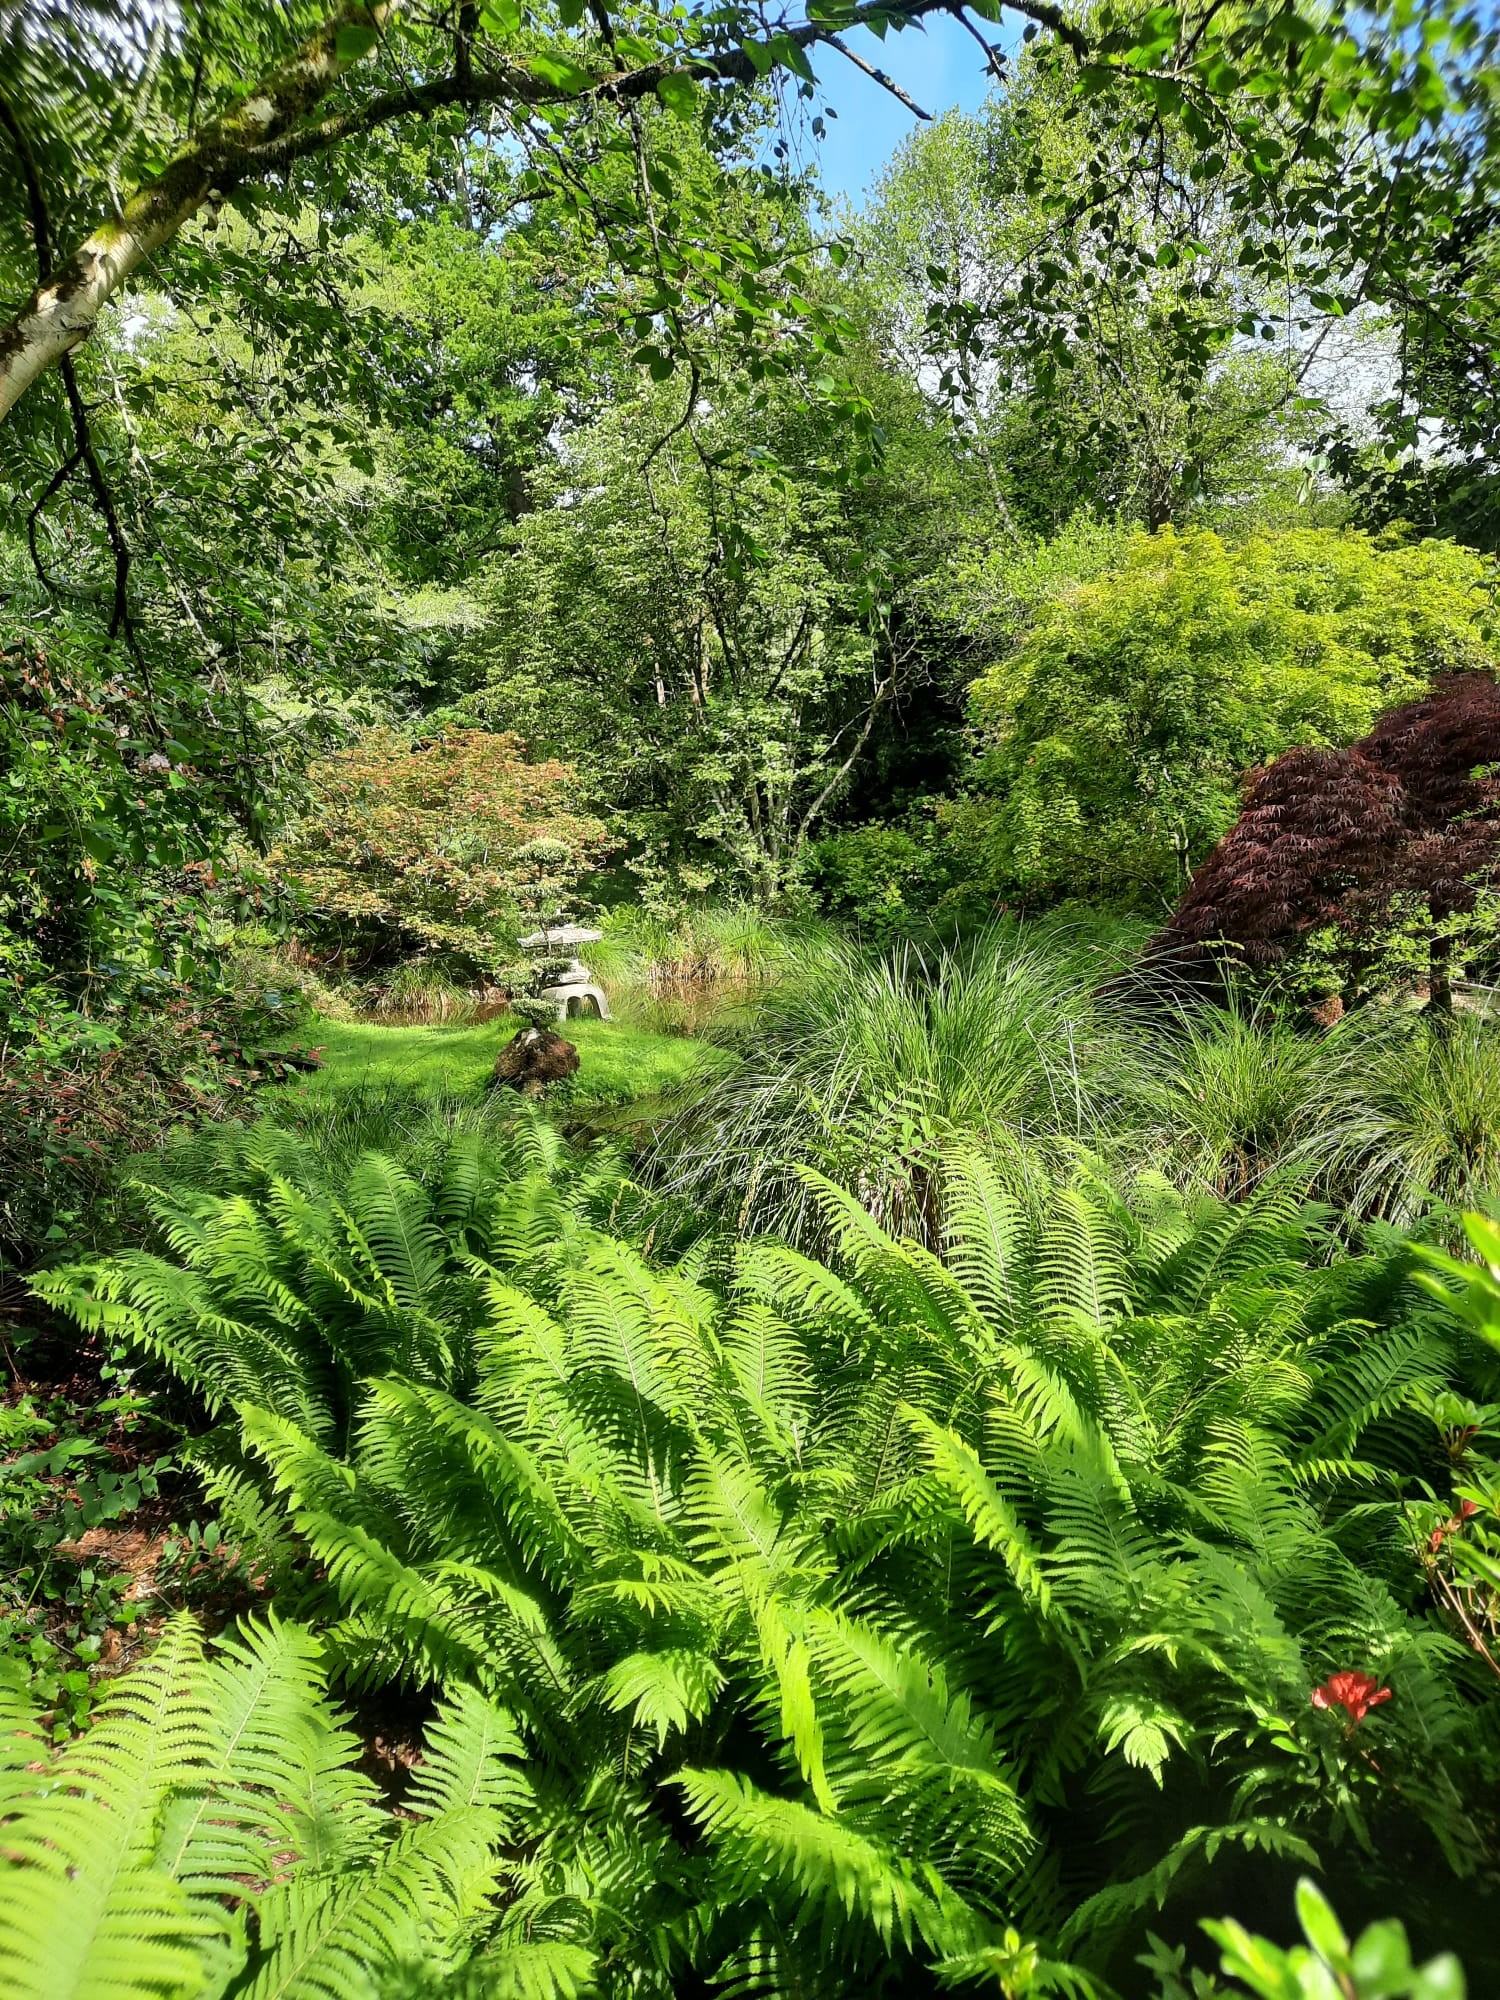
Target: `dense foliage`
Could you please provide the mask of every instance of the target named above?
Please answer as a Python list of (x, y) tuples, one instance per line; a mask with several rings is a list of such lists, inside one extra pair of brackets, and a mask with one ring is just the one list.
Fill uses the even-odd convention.
[(887, 459), (854, 485), (830, 477), (842, 442), (833, 427), (741, 383), (726, 387), (714, 408), (679, 425), (678, 397), (664, 392), (620, 405), (574, 437), (509, 541), (484, 590), (485, 626), (472, 644), (488, 682), (462, 704), (578, 761), (588, 773), (590, 801), (621, 830), (635, 876), (668, 905), (696, 892), (741, 893), (773, 909), (805, 878), (810, 846), (891, 738), (902, 710), (933, 675), (919, 635), (904, 627), (893, 601), (937, 561), (940, 538), (963, 483), (913, 396), (886, 385)]
[[(325, 1698), (322, 1663), (312, 1634), (279, 1624), (251, 1631), (208, 1662), (188, 1621), (179, 1619), (150, 1663), (122, 1683), (86, 1739), (50, 1758), (23, 1700), (6, 1700), (0, 1742), (16, 1846), (0, 1913), (16, 1993), (57, 1993), (59, 1976), (75, 1990), (133, 1994), (170, 1990), (195, 2000), (271, 1992), (299, 1999), (366, 1991), (372, 1973), (387, 1993), (454, 1991), (453, 1961), (462, 1962), (526, 1780), (513, 1760), (521, 1746), (500, 1712), (472, 1694), (456, 1699), (433, 1725), (399, 1832), (379, 1810), (371, 1781), (350, 1767), (357, 1740), (341, 1729)], [(1306, 1942), (1285, 1952), (1235, 1921), (1207, 1924), (1232, 1989), (1193, 1973), (1193, 2000), (1247, 1993), (1263, 2000), (1318, 2000), (1331, 1973), (1352, 2000), (1463, 2000), (1463, 1974), (1451, 1953), (1416, 1966), (1399, 1920), (1374, 1922), (1351, 1943), (1315, 1884), (1302, 1880), (1296, 1902)], [(568, 1942), (511, 1927), (457, 1977), (457, 1989), (545, 1995), (576, 1993), (588, 1957)], [(1162, 1979), (1161, 2000), (1182, 2000), (1184, 1953), (1156, 1945), (1149, 1964)], [(121, 1814), (132, 1816), (127, 1840), (110, 1839)]]
[(513, 738), (453, 728), (426, 742), (412, 743), (387, 730), (376, 730), (309, 769), (307, 809), (270, 858), (302, 901), (310, 935), (348, 961), (362, 965), (426, 953), (472, 974), (490, 975), (514, 957), (516, 936), (535, 919), (556, 916), (601, 848), (602, 828), (571, 809), (574, 775), (558, 764), (528, 764)]
[(972, 704), (985, 746), (978, 771), (982, 795), (957, 815), (970, 873), (1019, 898), (1055, 895), (1080, 882), (1124, 896), (1175, 892), (1233, 821), (1239, 776), (1297, 743), (1323, 749), (1361, 736), (1384, 710), (1423, 692), (1439, 674), (1489, 666), (1489, 605), (1482, 562), (1448, 543), (1383, 548), (1357, 534), (1302, 529), (1226, 545), (1213, 533), (1162, 534), (1131, 544), (1122, 566), (1049, 602), (1022, 645), (975, 682)]
[(958, 1151), (946, 1158), (941, 1256), (884, 1233), (852, 1198), (814, 1182), (834, 1250), (825, 1265), (770, 1240), (668, 1247), (680, 1228), (659, 1217), (647, 1255), (617, 1234), (624, 1191), (605, 1160), (578, 1174), (539, 1129), (526, 1162), (456, 1144), (426, 1184), (369, 1155), (332, 1199), (299, 1148), (268, 1134), (220, 1157), (211, 1188), (182, 1187), (157, 1206), (174, 1253), (49, 1276), (46, 1294), (197, 1384), (227, 1422), (203, 1447), (220, 1503), (299, 1612), (327, 1619), (330, 1655), (353, 1683), (464, 1687), (497, 1704), (525, 1747), (528, 1778), (508, 1835), (519, 1851), (504, 1928), (568, 1943), (600, 1990), (673, 1990), (693, 1971), (775, 1992), (909, 1990), (922, 1965), (961, 1985), (1010, 1978), (1016, 1991), (1087, 1991), (1136, 1915), (1237, 1849), (1272, 1861), (1358, 1851), (1365, 1881), (1402, 1880), (1406, 1908), (1489, 1865), (1483, 1805), (1494, 1752), (1481, 1698), (1492, 1666), (1436, 1613), (1419, 1553), (1469, 1531), (1459, 1491), (1491, 1490), (1493, 1358), (1412, 1284), (1403, 1241), (1330, 1259), (1321, 1217), (1279, 1186), (1238, 1207), (1112, 1182), (1085, 1156), (1062, 1181)]
[[(1500, 1080), (1495, 504), (1496, 22), (1472, 1), (823, 0), (662, 8), (643, 0), (0, 1), (0, 1815), (0, 1985), (40, 2000), (834, 2000), (953, 1991), (1090, 2000), (1457, 2000), (1495, 1985), (1500, 1859)], [(613, 1017), (570, 1024), (539, 1104), (505, 1090), (520, 933), (572, 914)], [(874, 101), (917, 122), (854, 206), (826, 137), (852, 129), (876, 169)], [(968, 111), (927, 118), (912, 39), (974, 51)]]
[(1235, 827), (1215, 850), (1151, 949), (1187, 977), (1216, 955), (1222, 963), (1231, 954), (1260, 972), (1300, 955), (1302, 979), (1314, 987), (1326, 980), (1340, 1006), (1351, 1006), (1415, 973), (1428, 986), (1430, 1005), (1452, 1011), (1451, 975), (1473, 960), (1495, 960), (1495, 890), (1500, 883), (1500, 685), (1486, 674), (1446, 678), (1431, 696), (1388, 712), (1369, 736), (1345, 750), (1289, 752), (1256, 778)]
[[(316, 1996), (366, 1991), (379, 1975), (452, 1965), (494, 1885), (512, 1806), (526, 1786), (509, 1760), (520, 1747), (505, 1719), (474, 1694), (459, 1695), (435, 1716), (400, 1827), (381, 1807), (376, 1783), (356, 1766), (361, 1746), (327, 1698), (319, 1645), (313, 1634), (273, 1621), (221, 1642), (210, 1659), (191, 1618), (177, 1618), (147, 1663), (120, 1683), (87, 1734), (51, 1757), (25, 1698), (7, 1693), (3, 1744), (10, 1871), (0, 1906), (0, 1943), (11, 1993), (41, 1995)], [(519, 1939), (512, 1973), (535, 1980), (548, 1966), (547, 1950)]]

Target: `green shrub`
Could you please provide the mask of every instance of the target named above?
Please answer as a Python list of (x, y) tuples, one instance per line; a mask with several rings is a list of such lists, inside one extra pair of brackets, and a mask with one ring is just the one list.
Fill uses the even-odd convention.
[(1226, 1988), (1199, 1972), (1189, 1984), (1184, 1972), (1184, 1953), (1158, 1946), (1140, 1962), (1162, 1978), (1158, 2000), (1234, 2000), (1246, 1994), (1256, 2000), (1367, 2000), (1465, 2000), (1466, 1984), (1458, 1960), (1449, 1952), (1420, 1965), (1414, 1964), (1403, 1924), (1389, 1918), (1372, 1923), (1351, 1943), (1328, 1901), (1315, 1884), (1305, 1878), (1297, 1885), (1296, 1906), (1305, 1942), (1285, 1950), (1235, 1921), (1206, 1921), (1203, 1927), (1222, 1948), (1221, 1971), (1236, 1983)]
[(1121, 569), (1064, 593), (1045, 608), (1021, 646), (974, 682), (973, 714), (984, 740), (976, 795), (946, 814), (960, 874), (994, 894), (1049, 901), (1081, 887), (1158, 906), (1159, 895), (1175, 903), (1190, 871), (1234, 823), (1240, 775), (1294, 745), (1342, 745), (1366, 733), (1382, 710), (1422, 694), (1438, 672), (1493, 664), (1485, 565), (1479, 557), (1445, 542), (1386, 548), (1361, 534), (1315, 529), (1256, 535), (1235, 546), (1206, 531), (1181, 535), (1166, 529), (1135, 540)]
[(556, 1002), (540, 998), (516, 997), (509, 1002), (509, 1012), (520, 1024), (555, 1029), (559, 1026), (559, 1011)]
[(604, 840), (603, 827), (572, 809), (573, 773), (560, 763), (527, 763), (516, 737), (453, 727), (427, 743), (414, 743), (384, 728), (368, 730), (356, 744), (310, 767), (308, 807), (270, 857), (302, 900), (304, 928), (355, 965), (388, 965), (419, 951), (466, 976), (491, 976), (512, 958), (517, 934), (571, 895)]
[(879, 823), (833, 832), (809, 848), (809, 869), (821, 903), (830, 915), (854, 925), (862, 936), (878, 944), (926, 928), (936, 896), (936, 875), (932, 840), (924, 842), (902, 826)]
[(303, 1018), (298, 996), (271, 990), (197, 990), (163, 978), (152, 1008), (123, 1007), (99, 1020), (59, 1007), (34, 1017), (29, 1037), (0, 1047), (0, 1277), (14, 1266), (25, 1270), (63, 1246), (109, 1242), (118, 1224), (123, 1163), (129, 1157), (158, 1146), (171, 1131), (235, 1116), (267, 1086), (287, 1081), (298, 1059), (284, 1044)]

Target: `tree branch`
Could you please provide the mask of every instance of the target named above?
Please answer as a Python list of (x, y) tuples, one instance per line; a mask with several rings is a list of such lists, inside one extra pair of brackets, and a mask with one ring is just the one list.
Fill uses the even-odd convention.
[[(128, 592), (131, 552), (119, 520), (112, 493), (97, 456), (86, 410), (70, 355), (61, 360), (61, 371), (73, 424), (76, 444), (75, 459), (82, 462), (106, 529), (114, 561), (114, 584), (108, 635), (111, 642), (123, 630), (147, 681), (150, 696), (149, 673), (137, 647), (129, 609)], [(153, 696), (150, 711), (155, 725)]]
[(39, 284), (44, 284), (51, 275), (53, 259), (49, 218), (38, 167), (25, 132), (4, 98), (0, 96), (0, 122), (11, 139), (26, 190), (29, 216), (32, 228)]
[(891, 672), (885, 680), (877, 683), (860, 730), (845, 760), (833, 773), (802, 816), (798, 824), (796, 847), (799, 852), (807, 839), (814, 821), (847, 779), (864, 750), (874, 729), (877, 718), (895, 692), (897, 666), (893, 663)]
[(37, 531), (40, 518), (50, 500), (62, 487), (80, 462), (80, 456), (76, 448), (57, 469), (45, 489), (30, 509), (27, 518), (27, 537), (33, 568), (44, 589), (54, 595), (59, 594), (59, 586), (47, 571), (42, 561), (38, 544)]
[(1002, 79), (1008, 58), (1003, 51), (989, 44), (974, 25), (963, 6), (953, 9), (954, 17), (984, 52), (986, 57), (986, 71), (997, 81)]
[[(629, 70), (612, 69), (578, 91), (556, 84), (521, 60), (479, 74), (460, 56), (452, 72), (386, 92), (311, 126), (306, 121), (360, 56), (339, 51), (344, 29), (374, 29), (377, 39), (395, 17), (401, 0), (372, 0), (343, 6), (286, 61), (186, 143), (169, 165), (128, 197), (118, 217), (104, 224), (40, 285), (16, 319), (0, 327), (0, 419), (12, 408), (36, 379), (89, 337), (103, 307), (142, 264), (164, 248), (213, 196), (265, 177), (392, 122), (455, 106), (632, 104), (648, 97), (669, 77), (753, 86), (763, 73), (743, 47), (700, 56), (687, 50)], [(962, 16), (962, 0), (863, 0), (839, 25), (846, 30), (869, 21), (914, 23), (938, 11)], [(1094, 59), (1087, 37), (1049, 0), (1006, 0), (1012, 11), (1049, 30), (1081, 60)], [(800, 49), (840, 41), (831, 25), (811, 20), (783, 31), (777, 39)], [(867, 71), (922, 117), (900, 88), (840, 45), (839, 52)]]
[(49, 272), (18, 316), (0, 331), (0, 418), (6, 414), (37, 378), (83, 342), (93, 330), (102, 307), (143, 263), (172, 240), (221, 184), (243, 178), (256, 150), (295, 128), (339, 80), (356, 57), (339, 54), (340, 33), (350, 27), (381, 28), (394, 11), (396, 0), (374, 0), (374, 4), (346, 5), (284, 63), (187, 143), (162, 173), (147, 180), (125, 201), (119, 215), (98, 228), (62, 266)]
[(932, 122), (932, 115), (921, 108), (886, 72), (872, 65), (850, 48), (840, 36), (831, 34), (827, 36), (827, 43), (857, 68), (874, 80), (918, 119), (924, 122)]

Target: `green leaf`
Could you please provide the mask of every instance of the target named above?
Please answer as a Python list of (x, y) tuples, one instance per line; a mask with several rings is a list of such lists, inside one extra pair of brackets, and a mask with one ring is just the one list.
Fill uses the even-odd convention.
[(538, 53), (527, 58), (531, 72), (569, 94), (577, 94), (590, 87), (594, 80), (590, 73), (566, 59), (547, 53)]
[(346, 24), (338, 29), (335, 40), (335, 58), (342, 63), (353, 63), (368, 55), (376, 45), (379, 38), (375, 27), (364, 24)]
[(804, 49), (789, 34), (779, 34), (771, 38), (770, 45), (775, 60), (807, 83), (816, 83), (815, 74)]
[(1305, 1876), (1297, 1884), (1295, 1901), (1299, 1920), (1308, 1941), (1333, 1971), (1345, 1971), (1348, 1965), (1349, 1942), (1330, 1905), (1315, 1883)]
[(1349, 1957), (1348, 1965), (1358, 1989), (1394, 1994), (1409, 1985), (1412, 1970), (1409, 1946), (1404, 1928), (1398, 1920), (1386, 1919), (1371, 1924), (1361, 1933)]
[(676, 117), (686, 120), (695, 118), (697, 107), (697, 93), (692, 79), (680, 73), (670, 73), (657, 80), (656, 94), (665, 107)]

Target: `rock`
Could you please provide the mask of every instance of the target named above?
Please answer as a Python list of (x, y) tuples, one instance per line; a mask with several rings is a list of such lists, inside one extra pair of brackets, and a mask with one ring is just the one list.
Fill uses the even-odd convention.
[(562, 1037), (543, 1027), (527, 1024), (498, 1052), (493, 1071), (494, 1087), (504, 1086), (518, 1090), (528, 1096), (538, 1096), (549, 1084), (566, 1078), (578, 1071), (580, 1060), (576, 1047)]
[(537, 997), (557, 1006), (559, 1020), (590, 1013), (603, 1020), (610, 1019), (609, 1007), (602, 988), (592, 983), (568, 982), (545, 986)]

